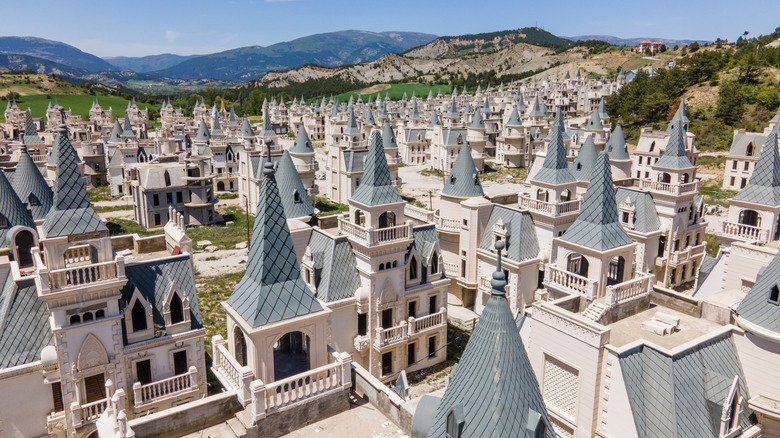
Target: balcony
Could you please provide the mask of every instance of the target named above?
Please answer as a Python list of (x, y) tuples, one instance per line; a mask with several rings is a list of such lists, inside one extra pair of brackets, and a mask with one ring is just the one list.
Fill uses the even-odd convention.
[(196, 367), (191, 366), (187, 373), (175, 376), (155, 382), (144, 385), (137, 381), (133, 386), (134, 402), (135, 409), (139, 410), (159, 402), (168, 401), (179, 397), (197, 392), (199, 388), (197, 380), (198, 374)]
[(577, 274), (565, 270), (552, 265), (547, 265), (545, 269), (545, 278), (543, 284), (546, 286), (561, 290), (586, 296), (589, 300), (596, 298), (598, 286), (598, 282)]
[(399, 156), (395, 157), (387, 158), (387, 161), (388, 165), (398, 165), (402, 164), (402, 158)]
[(458, 264), (456, 263), (451, 263), (445, 262), (443, 263), (444, 267), (444, 271), (446, 276), (452, 278), (454, 278), (459, 277), (460, 273), (460, 269)]
[(672, 252), (670, 256), (670, 265), (676, 265), (683, 264), (694, 258), (695, 258), (704, 254), (706, 246), (706, 243), (701, 243), (701, 244), (694, 246), (686, 248), (685, 250)]
[(404, 205), (404, 215), (413, 219), (423, 222), (427, 223), (433, 221), (433, 212), (429, 210), (409, 204)]
[(365, 352), (367, 350), (370, 343), (370, 338), (368, 334), (364, 335), (356, 335), (353, 341), (354, 346), (355, 350), (361, 353)]
[(411, 235), (411, 223), (385, 228), (367, 228), (350, 222), (343, 216), (339, 218), (339, 232), (345, 234), (354, 240), (368, 246), (405, 241), (409, 239)]
[(310, 172), (319, 170), (319, 166), (318, 161), (314, 160), (310, 163), (306, 164), (296, 164), (295, 167), (298, 172)]
[(479, 277), (478, 286), (479, 290), (484, 292), (488, 292), (488, 293), (492, 290), (491, 279), (486, 277)]
[(109, 400), (105, 398), (100, 400), (82, 405), (76, 402), (73, 402), (70, 407), (72, 416), (73, 425), (76, 429), (95, 422), (106, 409)]
[(698, 181), (682, 184), (675, 184), (641, 179), (639, 182), (639, 189), (675, 195), (679, 195), (689, 193), (698, 193)]
[(738, 240), (751, 241), (762, 243), (766, 243), (769, 241), (770, 233), (770, 229), (764, 229), (754, 226), (726, 221), (721, 222), (721, 228), (720, 235), (729, 238)]
[(653, 288), (653, 284), (655, 280), (655, 276), (651, 274), (639, 272), (635, 272), (633, 279), (614, 285), (607, 286), (605, 302), (607, 306), (612, 306), (624, 303), (636, 298), (649, 295)]
[(425, 333), (446, 326), (447, 322), (447, 315), (446, 308), (440, 308), (439, 312), (417, 318), (412, 317), (396, 326), (388, 328), (377, 327), (375, 330), (376, 334), (373, 346), (376, 350), (381, 350), (387, 347), (407, 342), (410, 337)]
[(42, 163), (47, 162), (48, 158), (46, 155), (31, 155), (31, 157), (34, 163), (39, 164), (37, 163)]
[(103, 287), (110, 282), (125, 282), (125, 273), (124, 258), (118, 255), (115, 260), (99, 263), (95, 263), (52, 270), (50, 271), (43, 265), (40, 259), (40, 254), (35, 254), (38, 271), (39, 289), (42, 294), (48, 294), (73, 289), (90, 287), (91, 286), (99, 286)]
[(440, 210), (436, 210), (433, 215), (434, 222), (436, 226), (440, 231), (451, 232), (455, 232), (459, 233), (461, 228), (461, 221), (457, 219), (444, 218), (440, 216)]
[(581, 200), (577, 199), (571, 201), (559, 202), (546, 202), (523, 196), (519, 198), (519, 206), (521, 209), (525, 209), (549, 215), (555, 216), (578, 213), (580, 208)]

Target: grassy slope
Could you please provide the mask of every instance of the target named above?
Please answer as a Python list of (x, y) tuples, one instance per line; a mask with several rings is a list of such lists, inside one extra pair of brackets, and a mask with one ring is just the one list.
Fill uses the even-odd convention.
[(393, 100), (401, 99), (405, 91), (408, 98), (411, 98), (412, 92), (416, 92), (417, 97), (426, 98), (430, 90), (436, 95), (440, 88), (443, 94), (450, 93), (452, 88), (451, 85), (437, 85), (407, 84), (391, 84), (388, 88), (365, 95), (367, 89), (363, 89), (337, 95), (340, 102), (348, 102), (351, 95), (357, 100), (359, 94), (365, 103), (370, 95), (375, 98), (378, 92), (384, 101), (385, 93), (389, 93), (390, 98)]

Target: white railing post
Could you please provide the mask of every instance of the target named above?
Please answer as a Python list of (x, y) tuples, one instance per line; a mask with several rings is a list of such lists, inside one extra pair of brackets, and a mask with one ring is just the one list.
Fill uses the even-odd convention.
[(411, 316), (408, 319), (408, 325), (409, 329), (408, 330), (410, 335), (415, 333), (417, 332), (417, 328), (415, 324), (415, 318)]
[(189, 387), (192, 389), (197, 389), (198, 387), (198, 381), (197, 377), (198, 371), (196, 367), (194, 366), (190, 366), (189, 371)]
[(252, 385), (253, 371), (247, 366), (241, 367), (241, 379), (239, 385), (239, 392), (238, 390), (239, 400), (244, 407), (249, 403), (252, 398), (251, 383)]
[(72, 421), (75, 428), (78, 428), (82, 426), (81, 410), (81, 406), (76, 402), (72, 402), (70, 406), (71, 413), (72, 417)]
[(135, 382), (132, 387), (133, 391), (133, 401), (136, 406), (141, 405), (143, 402), (142, 391), (142, 386), (140, 382)]
[(261, 380), (256, 380), (251, 382), (250, 386), (251, 400), (252, 406), (251, 410), (254, 424), (266, 417), (266, 388), (264, 384)]

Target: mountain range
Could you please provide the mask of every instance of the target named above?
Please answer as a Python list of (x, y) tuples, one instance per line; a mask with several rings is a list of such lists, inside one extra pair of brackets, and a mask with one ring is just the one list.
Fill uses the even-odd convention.
[(607, 35), (579, 35), (581, 36), (563, 37), (569, 40), (576, 41), (598, 40), (607, 42), (614, 45), (629, 46), (638, 46), (641, 41), (659, 41), (671, 48), (675, 45), (684, 46), (696, 42), (701, 44), (712, 42), (705, 40), (695, 40), (669, 39), (653, 37), (635, 38), (623, 38)]

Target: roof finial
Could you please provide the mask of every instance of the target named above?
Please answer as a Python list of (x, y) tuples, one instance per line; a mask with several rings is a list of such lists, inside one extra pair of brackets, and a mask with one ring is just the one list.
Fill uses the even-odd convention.
[(502, 262), (502, 251), (505, 247), (505, 242), (501, 240), (497, 240), (494, 245), (497, 255), (497, 260), (496, 271), (493, 273), (491, 283), (492, 288), (491, 295), (504, 296), (505, 294), (505, 287), (507, 283), (505, 277), (501, 264)]
[(274, 166), (271, 160), (271, 148), (273, 141), (270, 137), (265, 140), (267, 154), (265, 162), (263, 166), (263, 174), (266, 176), (271, 176), (275, 174)]

